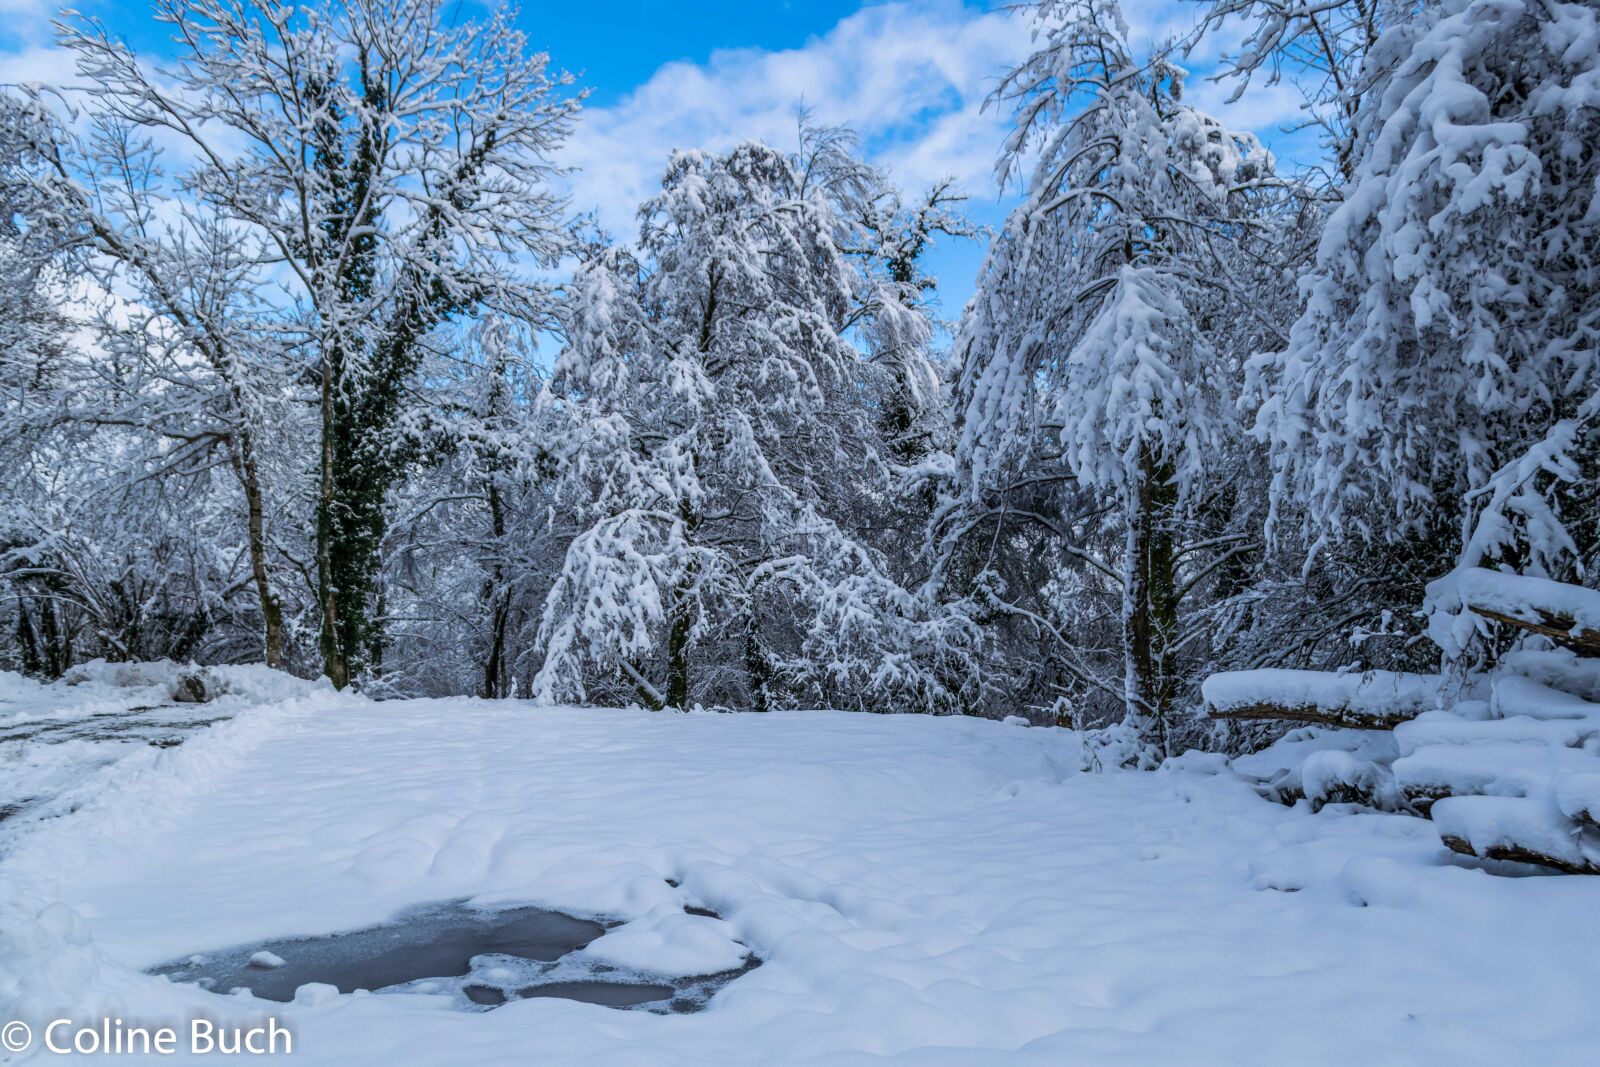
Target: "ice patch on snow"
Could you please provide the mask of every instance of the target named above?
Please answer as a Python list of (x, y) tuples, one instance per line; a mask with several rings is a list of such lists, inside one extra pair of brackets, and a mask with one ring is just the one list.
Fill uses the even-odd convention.
[(455, 1007), (470, 1010), (496, 1007), (517, 999), (557, 997), (612, 1007), (676, 1013), (699, 1011), (722, 986), (759, 965), (746, 948), (731, 940), (727, 923), (700, 908), (698, 915), (664, 905), (605, 934), (606, 924), (536, 908), (482, 909), (459, 902), (413, 908), (380, 927), (210, 951), (156, 967), (152, 973), (219, 993), (249, 992), (252, 996), (279, 1002), (326, 1003), (331, 996), (362, 990), (443, 997)]

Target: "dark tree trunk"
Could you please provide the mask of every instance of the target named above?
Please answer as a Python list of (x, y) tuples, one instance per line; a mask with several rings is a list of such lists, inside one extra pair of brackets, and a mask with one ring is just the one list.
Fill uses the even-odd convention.
[(509, 613), (508, 599), (502, 593), (492, 602), (490, 646), (484, 669), (483, 696), (489, 699), (499, 699), (509, 696), (509, 683), (505, 652), (507, 621)]
[(489, 646), (484, 665), (483, 696), (490, 699), (507, 697), (509, 688), (505, 656), (506, 633), (509, 614), (509, 593), (506, 589), (502, 553), (506, 527), (503, 504), (496, 475), (491, 474), (487, 486), (494, 554), (489, 577), (485, 583), (483, 598), (488, 608), (490, 625)]
[[(688, 707), (691, 685), (689, 646), (693, 621), (690, 604), (696, 572), (693, 560), (687, 565), (673, 597), (668, 643), (668, 690), (666, 696), (666, 706), (682, 710)], [(679, 507), (687, 540), (691, 540), (698, 525), (698, 518), (686, 502)]]
[(248, 430), (242, 430), (238, 435), (237, 471), (247, 504), (250, 566), (264, 621), (264, 657), (267, 667), (284, 670), (285, 664), (281, 599), (272, 591), (267, 563), (268, 549), (266, 538), (263, 495), (254, 451), (253, 436)]
[(335, 463), (334, 370), (331, 360), (325, 357), (322, 366), (321, 399), (322, 430), (317, 526), (318, 593), (320, 612), (320, 646), (324, 673), (336, 688), (341, 689), (349, 684), (348, 664), (340, 649), (338, 638), (340, 619), (339, 591), (334, 585), (333, 560), (335, 533)]
[(669, 635), (668, 660), (668, 691), (665, 705), (683, 710), (687, 708), (690, 688), (690, 672), (688, 651), (691, 622), (686, 605), (681, 597), (675, 604)]
[(22, 669), (25, 674), (32, 676), (42, 674), (44, 669), (44, 659), (34, 632), (28, 608), (28, 599), (25, 595), (18, 598), (17, 605), (17, 638)]
[(760, 640), (759, 618), (753, 610), (748, 622), (745, 644), (745, 656), (750, 694), (754, 711), (769, 712), (769, 691), (771, 679), (771, 668)]
[(61, 677), (73, 664), (73, 634), (60, 618), (54, 599), (47, 597), (38, 598), (41, 641), (43, 675), (52, 679)]
[(1165, 755), (1167, 720), (1174, 689), (1166, 654), (1177, 636), (1177, 608), (1172, 521), (1177, 491), (1170, 464), (1162, 462), (1146, 449), (1141, 452), (1141, 476), (1133, 490), (1128, 519), (1124, 629), (1128, 713)]

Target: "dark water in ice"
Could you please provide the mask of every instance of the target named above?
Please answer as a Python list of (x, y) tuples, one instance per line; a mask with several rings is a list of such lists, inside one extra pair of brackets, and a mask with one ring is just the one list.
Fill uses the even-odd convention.
[(584, 957), (582, 949), (606, 930), (606, 924), (537, 908), (484, 910), (456, 902), (408, 910), (382, 926), (319, 937), (275, 940), (213, 951), (151, 969), (178, 982), (194, 982), (221, 994), (243, 987), (262, 999), (289, 1002), (299, 986), (323, 982), (347, 993), (359, 990), (449, 995), (464, 1010), (487, 1010), (514, 999), (556, 997), (622, 1009), (640, 1009), (662, 1014), (699, 1011), (723, 985), (759, 964), (754, 958), (740, 969), (715, 975), (672, 977), (626, 972)]
[[(334, 985), (347, 994), (358, 989), (377, 990), (430, 978), (467, 976), (474, 956), (498, 953), (536, 961), (556, 961), (602, 934), (602, 925), (535, 908), (488, 912), (454, 906), (409, 916), (408, 920), (373, 928), (313, 938), (270, 941), (202, 955), (201, 961), (165, 965), (155, 970), (177, 981), (203, 981), (218, 992), (244, 987), (262, 999), (289, 1001), (299, 986), (314, 982)], [(252, 957), (265, 951), (285, 961), (278, 967), (253, 964)]]

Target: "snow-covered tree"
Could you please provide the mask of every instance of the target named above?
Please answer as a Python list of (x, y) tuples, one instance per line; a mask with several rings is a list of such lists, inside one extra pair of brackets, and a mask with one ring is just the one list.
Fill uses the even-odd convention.
[(552, 506), (548, 447), (555, 436), (539, 422), (542, 413), (528, 402), (543, 388), (533, 338), (525, 325), (492, 315), (460, 330), (456, 342), (422, 369), (429, 402), (408, 413), (407, 433), (418, 442), (418, 459), (393, 495), (393, 514), (384, 543), (386, 612), (390, 623), (383, 683), (386, 691), (437, 694), (472, 692), (491, 699), (526, 692), (534, 669), (528, 665), (540, 606), (559, 568), (570, 524)]
[(272, 576), (281, 570), (281, 554), (299, 547), (293, 520), (278, 525), (292, 510), (289, 492), (297, 474), (267, 442), (298, 433), (293, 359), (287, 354), (283, 330), (257, 292), (256, 265), (269, 254), (206, 203), (172, 202), (173, 191), (163, 183), (155, 146), (117, 118), (98, 116), (80, 138), (56, 127), (37, 146), (49, 169), (39, 186), (57, 214), (78, 220), (81, 247), (88, 252), (75, 285), (97, 299), (79, 301), (94, 306), (95, 350), (112, 358), (84, 362), (71, 394), (52, 415), (89, 426), (143, 432), (161, 453), (139, 477), (207, 470), (218, 461), (235, 475), (241, 493), (237, 520), (246, 533), (251, 577), (260, 615), (265, 663), (276, 668), (287, 666), (284, 603)]
[(1600, 289), (1600, 159), (1594, 132), (1600, 112), (1600, 18), (1591, 4), (1511, 0), (1444, 0), (1419, 6), (1410, 19), (1388, 30), (1370, 52), (1357, 140), (1362, 150), (1343, 202), (1327, 221), (1301, 316), (1285, 349), (1261, 359), (1259, 430), (1272, 447), (1279, 496), (1302, 502), (1312, 538), (1334, 545), (1353, 539), (1400, 548), (1423, 543), (1436, 573), (1447, 570), (1454, 540), (1467, 567), (1498, 558), (1543, 573), (1573, 567), (1587, 574), (1600, 548), (1600, 525), (1587, 488), (1598, 466), (1593, 420), (1600, 409)]
[[(887, 295), (844, 242), (863, 235), (841, 208), (856, 178), (812, 155), (809, 167), (765, 145), (747, 143), (722, 156), (693, 151), (674, 154), (659, 195), (643, 207), (639, 258), (617, 249), (592, 258), (572, 284), (567, 339), (544, 404), (568, 412), (573, 431), (562, 453), (564, 500), (586, 518), (546, 604), (539, 694), (584, 697), (595, 683), (659, 706), (685, 707), (692, 699), (766, 707), (860, 680), (842, 650), (862, 635), (861, 613), (880, 621), (893, 611), (910, 627), (918, 613), (886, 571), (883, 555), (851, 534), (890, 493), (890, 458), (880, 413), (911, 367), (925, 381), (932, 373), (916, 366), (926, 334), (878, 324), (914, 313), (892, 289)], [(879, 673), (880, 690), (856, 689), (855, 700), (878, 708), (906, 674)], [(854, 332), (895, 340), (863, 353), (850, 340)], [(951, 699), (920, 675), (922, 693)], [(893, 347), (893, 363), (872, 357)]]
[(173, 184), (209, 208), (254, 256), (249, 282), (259, 294), (272, 294), (283, 338), (319, 378), (315, 561), (321, 654), (324, 672), (341, 687), (382, 653), (381, 591), (377, 581), (388, 497), (412, 453), (401, 423), (415, 377), (441, 325), (486, 308), (534, 320), (545, 302), (546, 286), (533, 279), (525, 264), (551, 261), (564, 245), (559, 202), (547, 186), (552, 152), (565, 135), (576, 106), (542, 54), (532, 54), (506, 12), (482, 22), (461, 19), (445, 0), (336, 0), (308, 8), (269, 0), (158, 0), (157, 16), (172, 27), (178, 54), (167, 67), (148, 65), (92, 21), (71, 24), (63, 42), (76, 53), (92, 108), (132, 128), (159, 136), (175, 162)]
[[(996, 98), (1014, 103), (1016, 124), (998, 164), (1002, 181), (1032, 158), (1024, 199), (993, 246), (959, 336), (957, 503), (946, 522), (974, 508), (1001, 523), (1016, 503), (1008, 494), (1053, 483), (1055, 515), (1024, 507), (1049, 533), (1065, 562), (1086, 568), (1057, 594), (1119, 597), (1121, 679), (1078, 661), (1067, 668), (1077, 681), (1119, 695), (1129, 721), (1151, 740), (1159, 740), (1178, 689), (1179, 603), (1202, 581), (1248, 546), (1248, 535), (1189, 539), (1237, 428), (1238, 340), (1261, 332), (1231, 259), (1255, 238), (1275, 189), (1270, 157), (1251, 136), (1230, 130), (1182, 101), (1184, 73), (1159, 52), (1144, 63), (1133, 59), (1121, 13), (1111, 0), (1048, 0), (1035, 8), (1037, 47), (1003, 83)], [(985, 594), (1004, 612), (1027, 611), (1014, 600), (1002, 603), (990, 589)], [(1036, 621), (1059, 638), (1062, 627), (1044, 615)]]
[(7, 659), (19, 668), (54, 678), (71, 665), (74, 622), (68, 618), (70, 607), (53, 594), (51, 579), (38, 569), (44, 532), (34, 521), (48, 512), (50, 489), (44, 467), (35, 461), (63, 443), (52, 413), (64, 396), (65, 367), (71, 348), (65, 342), (71, 326), (59, 308), (63, 257), (76, 242), (76, 219), (62, 213), (42, 182), (49, 168), (43, 149), (57, 132), (50, 115), (23, 98), (0, 91), (0, 502), (0, 565), (8, 594), (4, 616), (8, 632)]

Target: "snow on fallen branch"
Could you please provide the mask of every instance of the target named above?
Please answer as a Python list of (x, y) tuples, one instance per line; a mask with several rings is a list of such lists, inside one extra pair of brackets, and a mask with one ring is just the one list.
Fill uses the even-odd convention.
[(1533, 863), (1576, 874), (1600, 874), (1600, 835), (1563, 812), (1550, 797), (1483, 796), (1445, 798), (1434, 805), (1431, 813), (1444, 844), (1456, 853), (1483, 858)]
[(1307, 670), (1263, 669), (1213, 674), (1201, 685), (1208, 715), (1216, 720), (1279, 719), (1365, 729), (1389, 729), (1437, 706), (1445, 679), (1440, 676), (1381, 671), (1355, 672), (1340, 674)]
[(1440, 605), (1456, 601), (1479, 616), (1545, 635), (1557, 643), (1587, 656), (1600, 656), (1600, 591), (1542, 578), (1530, 577), (1478, 568), (1465, 568), (1429, 585), (1429, 601)]

